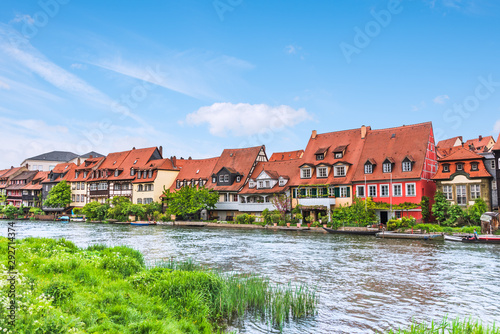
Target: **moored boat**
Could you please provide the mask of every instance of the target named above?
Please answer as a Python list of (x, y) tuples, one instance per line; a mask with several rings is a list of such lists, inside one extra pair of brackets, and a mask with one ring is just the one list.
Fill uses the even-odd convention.
[(451, 236), (445, 235), (445, 240), (450, 241), (458, 242), (471, 243), (483, 243), (500, 244), (500, 236), (492, 235), (479, 235), (477, 239), (472, 236)]
[(141, 226), (156, 225), (156, 222), (142, 221), (135, 221), (137, 222), (132, 222), (129, 224), (137, 226)]
[(322, 228), (328, 232), (328, 233), (337, 234), (344, 234), (365, 235), (375, 235), (382, 230), (375, 228), (364, 227), (347, 229), (337, 230), (329, 228), (324, 227)]
[(391, 232), (383, 231), (385, 232), (380, 232), (376, 234), (376, 238), (381, 238), (402, 239), (425, 240), (431, 240), (435, 241), (440, 240), (444, 240), (444, 235), (442, 234), (419, 234), (403, 233)]
[(310, 230), (310, 228), (308, 227), (279, 227), (278, 230), (289, 231), (301, 231)]

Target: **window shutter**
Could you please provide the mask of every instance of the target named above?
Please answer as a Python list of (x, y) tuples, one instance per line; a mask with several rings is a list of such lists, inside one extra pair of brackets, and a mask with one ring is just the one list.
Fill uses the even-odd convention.
[(347, 187), (347, 197), (349, 198), (351, 196), (350, 191), (351, 193), (351, 188), (349, 187)]
[(316, 197), (317, 195), (317, 188), (312, 188), (311, 191), (311, 195), (312, 197)]
[(292, 198), (296, 198), (297, 196), (296, 197), (297, 191), (297, 189), (293, 189), (292, 194)]
[(334, 189), (334, 193), (335, 197), (340, 197), (340, 189), (339, 187), (335, 187)]

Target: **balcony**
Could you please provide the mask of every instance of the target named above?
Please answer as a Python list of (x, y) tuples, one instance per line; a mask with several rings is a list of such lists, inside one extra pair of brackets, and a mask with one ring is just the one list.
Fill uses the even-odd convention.
[(269, 211), (276, 210), (276, 207), (271, 203), (240, 203), (239, 206), (239, 211), (248, 212), (261, 212), (266, 209), (267, 209), (271, 210)]
[(215, 211), (216, 210), (222, 210), (235, 211), (239, 211), (240, 209), (240, 205), (242, 205), (238, 202), (218, 202), (216, 205)]
[(299, 198), (299, 204), (303, 206), (324, 206), (328, 208), (330, 208), (330, 206), (335, 205), (335, 198), (330, 198), (324, 197), (326, 198)]
[(109, 195), (109, 191), (107, 190), (90, 190), (89, 192), (89, 196), (94, 197), (110, 196)]

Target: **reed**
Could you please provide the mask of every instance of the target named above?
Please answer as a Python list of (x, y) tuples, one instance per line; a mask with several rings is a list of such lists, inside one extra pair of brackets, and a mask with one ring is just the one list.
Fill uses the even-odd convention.
[(500, 334), (500, 328), (497, 328), (495, 324), (489, 325), (485, 325), (480, 321), (469, 318), (464, 320), (457, 318), (450, 321), (446, 316), (439, 322), (431, 321), (431, 324), (423, 322), (421, 323), (414, 322), (411, 324), (409, 329), (388, 330), (387, 334)]

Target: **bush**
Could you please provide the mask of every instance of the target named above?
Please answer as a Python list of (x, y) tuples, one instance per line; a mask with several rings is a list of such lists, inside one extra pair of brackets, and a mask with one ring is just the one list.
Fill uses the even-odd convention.
[(48, 286), (44, 291), (44, 293), (52, 297), (54, 301), (53, 301), (55, 305), (59, 305), (64, 302), (68, 300), (72, 297), (74, 293), (74, 289), (69, 283), (60, 281), (55, 281)]
[(254, 215), (250, 215), (245, 213), (246, 214), (243, 214), (236, 216), (235, 221), (238, 224), (251, 224), (255, 222), (255, 217)]
[(387, 222), (387, 229), (390, 231), (400, 229), (404, 230), (415, 226), (416, 222), (416, 219), (412, 217), (403, 217), (399, 219), (392, 219)]

